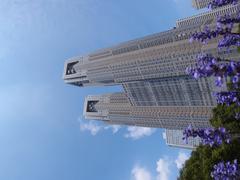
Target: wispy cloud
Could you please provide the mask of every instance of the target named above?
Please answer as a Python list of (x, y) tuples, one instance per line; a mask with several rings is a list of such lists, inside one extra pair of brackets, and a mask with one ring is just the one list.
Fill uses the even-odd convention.
[(170, 160), (166, 157), (165, 158), (161, 158), (157, 161), (156, 166), (156, 176), (153, 176), (147, 168), (138, 165), (134, 166), (134, 167), (131, 172), (132, 178), (134, 180), (168, 180), (170, 175), (170, 166), (172, 163), (172, 161), (168, 161)]
[(187, 153), (180, 151), (179, 151), (176, 159), (166, 156), (163, 157), (159, 159), (156, 163), (156, 173), (157, 174), (153, 175), (151, 173), (146, 167), (137, 165), (136, 167), (135, 165), (131, 172), (132, 178), (134, 180), (169, 180), (172, 175), (174, 175), (170, 173), (177, 168), (177, 169), (181, 169), (183, 166), (186, 160), (189, 159), (189, 155)]
[(131, 175), (132, 173), (132, 179), (135, 180), (152, 180), (151, 174), (146, 168), (138, 166), (135, 166), (132, 170)]
[(91, 121), (87, 123), (81, 122), (80, 125), (80, 130), (83, 131), (89, 131), (91, 134), (92, 135), (94, 136), (102, 130), (102, 127), (92, 121)]
[[(119, 132), (119, 131), (122, 127), (119, 125), (106, 125), (97, 121), (89, 120), (83, 120), (79, 119), (80, 125), (80, 130), (83, 132), (89, 132), (94, 136), (101, 132), (109, 130), (111, 130), (113, 134), (115, 134)], [(126, 128), (126, 132), (127, 131), (124, 135), (125, 138), (129, 138), (135, 140), (141, 139), (141, 138), (152, 135), (152, 134), (157, 130), (152, 128), (140, 127), (130, 126)]]
[(160, 158), (157, 162), (157, 166), (156, 170), (158, 174), (156, 179), (159, 180), (167, 180), (169, 179), (170, 171), (170, 161), (166, 158)]
[(79, 120), (80, 124), (80, 129), (82, 132), (87, 131), (91, 133), (91, 135), (95, 136), (96, 135), (100, 132), (106, 130), (111, 130), (113, 134), (115, 134), (120, 130), (121, 126), (117, 125), (104, 125), (99, 123), (95, 121), (81, 120)]
[(133, 127), (128, 127), (127, 130), (128, 131), (125, 135), (126, 138), (130, 138), (134, 140), (135, 140), (139, 139), (143, 137), (152, 135), (155, 131), (155, 129), (143, 127), (139, 127), (131, 126)]
[(105, 126), (104, 129), (106, 130), (111, 129), (113, 133), (114, 134), (118, 132), (120, 130), (121, 126), (119, 125), (108, 125), (110, 126)]
[(165, 141), (167, 137), (166, 136), (166, 132), (164, 132), (163, 131), (162, 136)]
[(185, 162), (185, 161), (189, 159), (189, 155), (185, 154), (187, 153), (179, 152), (178, 155), (177, 160), (176, 158), (175, 163), (178, 169), (181, 169), (183, 166)]

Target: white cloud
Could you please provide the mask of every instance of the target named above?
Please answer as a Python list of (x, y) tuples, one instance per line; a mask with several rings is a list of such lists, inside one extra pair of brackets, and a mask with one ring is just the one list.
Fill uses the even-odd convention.
[(117, 125), (103, 125), (95, 121), (91, 120), (87, 121), (89, 120), (83, 120), (79, 119), (80, 125), (80, 129), (82, 132), (87, 131), (89, 131), (93, 136), (97, 135), (100, 131), (107, 130), (112, 130), (112, 133), (115, 134), (120, 130), (121, 126)]
[(149, 136), (153, 134), (155, 131), (155, 129), (143, 127), (138, 127), (132, 126), (131, 128), (131, 126), (127, 128), (127, 132), (128, 131), (125, 135), (126, 138), (131, 138), (135, 140), (139, 139), (145, 136)]
[(157, 162), (157, 166), (156, 170), (158, 173), (157, 180), (167, 180), (169, 179), (170, 171), (170, 165), (169, 161), (165, 158), (165, 159), (160, 158)]
[(186, 153), (180, 152), (179, 153), (177, 159), (175, 161), (177, 168), (180, 169), (182, 168), (185, 162), (185, 161), (189, 159), (189, 157)]
[(162, 135), (163, 139), (166, 140), (166, 132), (163, 132)]
[(98, 125), (99, 124), (92, 122), (94, 121), (90, 121), (87, 123), (81, 121), (80, 124), (80, 130), (83, 131), (90, 131), (91, 135), (95, 136), (98, 132), (99, 133), (102, 128), (102, 127)]
[(152, 178), (150, 172), (146, 169), (142, 167), (136, 166), (135, 166), (132, 171), (131, 174), (132, 172), (132, 179), (135, 180), (152, 180)]
[[(98, 121), (88, 120), (81, 120), (81, 118), (79, 119), (80, 125), (80, 129), (82, 132), (87, 131), (88, 131), (94, 136), (103, 131), (111, 130), (113, 134), (114, 134), (118, 133), (121, 128), (121, 126), (119, 125), (106, 125), (102, 123), (96, 122)], [(131, 126), (127, 127), (127, 133), (125, 134), (124, 135), (125, 138), (130, 138), (134, 140), (135, 140), (148, 136), (152, 135), (156, 130), (151, 128), (141, 127), (140, 127)]]
[[(135, 166), (132, 170), (131, 175), (132, 173), (132, 179), (135, 180), (150, 180), (148, 179), (155, 180), (169, 180), (171, 175), (171, 169), (173, 168), (175, 169), (174, 163), (173, 159), (170, 158), (166, 156), (167, 157), (160, 158), (156, 163), (156, 171), (157, 175), (156, 176), (152, 176), (150, 172), (145, 168), (139, 166)], [(189, 157), (189, 155), (185, 153), (180, 151), (176, 160), (175, 159), (175, 163), (178, 169), (181, 169), (183, 166), (185, 162)]]
[(112, 125), (111, 128), (112, 126), (112, 130), (114, 134), (118, 132), (121, 127), (120, 125)]
[(121, 126), (119, 125), (108, 125), (110, 126), (105, 126), (104, 129), (106, 130), (111, 129), (114, 135), (115, 134), (121, 129)]

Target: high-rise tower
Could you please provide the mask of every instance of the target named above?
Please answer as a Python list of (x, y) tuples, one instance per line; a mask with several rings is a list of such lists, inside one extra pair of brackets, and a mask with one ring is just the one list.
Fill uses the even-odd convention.
[(211, 126), (208, 121), (212, 116), (212, 106), (132, 106), (129, 101), (125, 93), (112, 93), (114, 94), (99, 95), (89, 96), (85, 98), (84, 109), (84, 115), (86, 119), (101, 120), (109, 124), (127, 125), (147, 127), (165, 128), (172, 129), (184, 129), (190, 124), (195, 128), (203, 128)]
[[(203, 78), (197, 81), (186, 75), (185, 70), (187, 66), (195, 65), (196, 56), (200, 53), (210, 53), (216, 56), (226, 57), (225, 51), (218, 51), (217, 46), (217, 40), (212, 40), (205, 46), (197, 42), (189, 43), (189, 37), (194, 33), (203, 29), (206, 25), (213, 26), (217, 17), (224, 14), (236, 14), (240, 4), (234, 5), (226, 6), (184, 19), (178, 20), (175, 27), (169, 30), (127, 42), (108, 48), (97, 51), (86, 56), (73, 58), (65, 62), (63, 79), (64, 77), (64, 82), (82, 87), (87, 86), (123, 85), (124, 93), (116, 94), (93, 96), (88, 96), (85, 101), (84, 115), (88, 119), (95, 119), (104, 121), (111, 124), (120, 124), (141, 126), (148, 127), (158, 127), (172, 129), (182, 129), (186, 127), (190, 124), (197, 128), (210, 126), (208, 119), (211, 117), (211, 110), (216, 104), (215, 100), (212, 96), (212, 91), (219, 91), (215, 87), (213, 78)], [(227, 56), (231, 59), (237, 59), (239, 56), (236, 48), (231, 48)], [(208, 1), (202, 1), (198, 8), (203, 8)], [(200, 2), (196, 0), (195, 3)]]

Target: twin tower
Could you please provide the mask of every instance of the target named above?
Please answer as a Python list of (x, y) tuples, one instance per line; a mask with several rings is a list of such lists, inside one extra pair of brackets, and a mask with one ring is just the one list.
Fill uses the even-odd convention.
[[(84, 115), (86, 119), (100, 120), (110, 124), (114, 124), (161, 128), (166, 128), (168, 131), (185, 129), (190, 124), (195, 128), (202, 128), (210, 126), (209, 121), (212, 115), (212, 109), (216, 104), (215, 98), (212, 96), (212, 92), (220, 90), (215, 87), (214, 79), (210, 78), (204, 78), (196, 80), (186, 74), (185, 70), (188, 66), (195, 65), (196, 56), (200, 53), (210, 53), (216, 56), (225, 57), (225, 51), (219, 51), (217, 47), (217, 40), (212, 40), (206, 45), (197, 42), (189, 43), (190, 36), (195, 32), (201, 31), (206, 25), (213, 26), (215, 25), (217, 17), (226, 14), (237, 14), (240, 4), (235, 5), (229, 5), (214, 9), (204, 13), (183, 19), (178, 20), (175, 27), (169, 30), (134, 40), (129, 41), (115, 46), (97, 51), (86, 56), (72, 58), (66, 61), (64, 68), (64, 73), (63, 78), (66, 83), (81, 87), (90, 86), (99, 86), (122, 85), (124, 92), (118, 93), (99, 95), (90, 95), (85, 98), (84, 107)], [(206, 7), (210, 0), (193, 0), (193, 6), (199, 9)], [(227, 58), (235, 59), (239, 56), (236, 49), (232, 48)]]

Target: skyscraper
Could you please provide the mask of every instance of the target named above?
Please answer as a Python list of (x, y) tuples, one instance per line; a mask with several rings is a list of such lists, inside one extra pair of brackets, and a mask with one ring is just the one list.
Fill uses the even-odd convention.
[[(232, 6), (227, 6), (184, 19), (178, 20), (176, 24), (177, 28), (162, 32), (142, 38), (117, 45), (113, 47), (100, 50), (86, 56), (73, 58), (65, 62), (64, 76), (63, 77), (66, 83), (83, 86), (113, 85), (138, 81), (166, 78), (185, 76), (185, 70), (187, 66), (195, 64), (196, 55), (201, 52), (204, 53), (210, 53), (221, 56), (224, 56), (224, 51), (218, 53), (216, 40), (210, 41), (208, 45), (206, 46), (196, 42), (190, 44), (188, 40), (192, 33), (199, 31), (207, 24), (215, 24), (215, 20), (219, 15), (227, 13), (235, 14), (240, 6), (239, 4)], [(232, 49), (232, 52), (230, 58), (234, 59), (237, 55), (236, 49)]]
[[(220, 90), (215, 88), (215, 81), (211, 78), (203, 78), (197, 81), (186, 75), (185, 71), (186, 67), (194, 65), (196, 57), (199, 53), (210, 53), (216, 56), (226, 57), (225, 51), (218, 51), (217, 46), (217, 40), (212, 40), (205, 46), (198, 42), (189, 43), (189, 39), (192, 34), (203, 29), (206, 25), (213, 26), (217, 17), (224, 14), (236, 14), (240, 4), (220, 7), (219, 8), (190, 17), (178, 20), (175, 27), (170, 30), (151, 35), (97, 51), (86, 56), (78, 57), (67, 60), (65, 64), (63, 77), (65, 82), (82, 87), (87, 86), (99, 86), (122, 85), (125, 92), (105, 95), (89, 96), (85, 99), (84, 112), (84, 116), (88, 119), (100, 120), (110, 124), (118, 124), (148, 127), (153, 127), (166, 128), (170, 130), (182, 129), (186, 128), (190, 123), (194, 128), (210, 127), (209, 120), (212, 116), (211, 109), (217, 104), (213, 96), (211, 92)], [(231, 48), (227, 56), (231, 59), (237, 59), (239, 55), (236, 48)], [(194, 0), (195, 8), (204, 8), (210, 1), (200, 1)]]
[(208, 121), (212, 116), (212, 110), (213, 106), (135, 106), (131, 105), (125, 93), (114, 93), (110, 94), (89, 96), (85, 98), (84, 108), (83, 112), (86, 119), (90, 119), (99, 120), (103, 121), (109, 124), (128, 125), (136, 126), (149, 127), (161, 128), (176, 129), (184, 129), (190, 124), (195, 128), (203, 128), (211, 126)]

